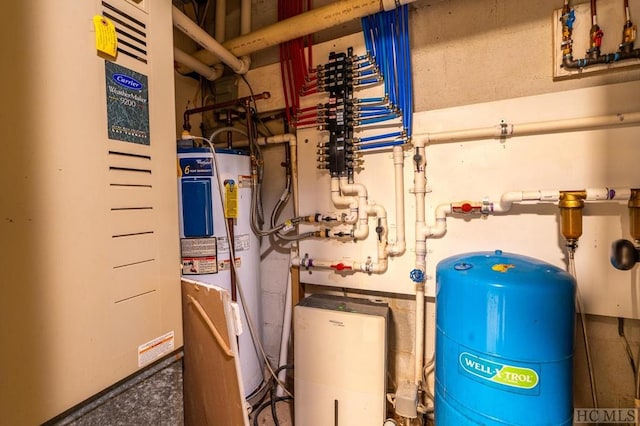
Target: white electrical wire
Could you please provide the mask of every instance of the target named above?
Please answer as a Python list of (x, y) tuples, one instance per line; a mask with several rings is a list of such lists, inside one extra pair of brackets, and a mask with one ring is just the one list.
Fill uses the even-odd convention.
[[(293, 395), (286, 389), (285, 384), (280, 381), (271, 366), (263, 346), (258, 337), (251, 315), (246, 306), (243, 288), (237, 268), (234, 261), (229, 262), (236, 275), (236, 284), (241, 301), (241, 305), (246, 317), (248, 326), (254, 345), (257, 355), (262, 358), (270, 374), (273, 378), (289, 397), (293, 398)], [(224, 212), (224, 193), (223, 191), (224, 185), (221, 179), (220, 169), (218, 164), (217, 157), (212, 141), (216, 134), (214, 133), (213, 137), (209, 139), (200, 137), (191, 136), (190, 138), (202, 140), (208, 145), (211, 151), (217, 178), (218, 190), (220, 196), (219, 200), (222, 206)], [(228, 222), (225, 219), (225, 229), (228, 241), (231, 241), (230, 234), (231, 234)], [(235, 248), (229, 243), (229, 249), (230, 259), (235, 259)]]

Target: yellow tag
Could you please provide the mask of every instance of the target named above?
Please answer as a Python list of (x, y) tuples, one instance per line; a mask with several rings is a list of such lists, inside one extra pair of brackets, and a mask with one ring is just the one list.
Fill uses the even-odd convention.
[(511, 264), (496, 264), (492, 266), (492, 270), (498, 272), (505, 273), (509, 271), (510, 269), (515, 268), (515, 265)]
[(234, 218), (234, 219), (238, 217), (238, 188), (232, 180), (225, 182), (225, 218)]
[(96, 40), (96, 48), (98, 52), (105, 54), (113, 58), (115, 58), (117, 54), (117, 34), (113, 22), (103, 16), (97, 15), (93, 17)]

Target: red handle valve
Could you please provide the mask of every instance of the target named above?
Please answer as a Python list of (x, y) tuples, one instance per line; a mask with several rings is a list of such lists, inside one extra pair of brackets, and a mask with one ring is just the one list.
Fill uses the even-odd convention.
[(337, 263), (339, 264), (330, 265), (330, 267), (337, 270), (337, 271), (350, 270), (352, 269), (352, 267), (344, 264), (345, 263)]

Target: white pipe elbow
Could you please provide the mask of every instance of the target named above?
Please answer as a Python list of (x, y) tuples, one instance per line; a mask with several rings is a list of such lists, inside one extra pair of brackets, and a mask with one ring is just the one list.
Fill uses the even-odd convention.
[(357, 209), (357, 204), (358, 202), (356, 198), (349, 196), (349, 197), (341, 195), (340, 187), (339, 178), (332, 178), (330, 184), (331, 200), (335, 207), (349, 207)]
[(507, 192), (502, 195), (500, 200), (497, 206), (494, 206), (494, 212), (507, 212), (511, 209), (514, 202), (522, 202), (522, 192), (518, 192), (514, 191), (515, 192)]
[(386, 221), (387, 215), (386, 210), (383, 205), (377, 204), (368, 204), (365, 209), (367, 214), (382, 219)]
[(240, 74), (246, 74), (249, 70), (251, 65), (251, 61), (250, 56), (246, 55), (248, 56), (242, 56), (238, 58), (240, 62), (238, 67), (236, 67), (232, 68), (235, 73)]
[(265, 137), (264, 140), (264, 144), (267, 145), (271, 144), (288, 143), (292, 146), (297, 146), (297, 140), (295, 134), (285, 133), (287, 134), (283, 134)]
[(386, 253), (390, 256), (399, 256), (403, 255), (406, 251), (406, 242), (403, 240), (399, 240), (392, 244), (388, 245), (386, 249)]
[(362, 221), (356, 225), (354, 225), (353, 233), (353, 237), (358, 240), (363, 240), (367, 238), (369, 234), (369, 227), (367, 223)]
[(368, 195), (367, 190), (365, 186), (361, 184), (355, 184), (357, 183), (349, 184), (346, 178), (339, 178), (340, 189), (343, 194), (357, 194), (358, 197), (367, 199)]

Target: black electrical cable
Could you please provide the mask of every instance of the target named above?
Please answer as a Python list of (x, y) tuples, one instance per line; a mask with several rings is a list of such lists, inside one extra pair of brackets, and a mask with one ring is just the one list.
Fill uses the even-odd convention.
[[(261, 412), (272, 404), (271, 400), (266, 402), (259, 406), (257, 410), (256, 409), (255, 414), (253, 422), (253, 426), (260, 426), (258, 420), (259, 416)], [(293, 400), (294, 399), (288, 396), (284, 396), (282, 397), (278, 397), (276, 398), (274, 403), (291, 400)]]
[[(279, 420), (277, 414), (277, 396), (276, 398), (277, 392), (277, 388), (279, 384), (274, 380), (272, 385), (270, 403), (273, 421), (275, 426), (280, 426)], [(274, 372), (277, 378), (279, 372), (285, 369), (293, 369), (293, 364), (286, 364), (277, 368)]]
[(618, 318), (618, 335), (622, 338), (625, 349), (633, 374), (634, 378), (634, 383), (637, 376), (637, 368), (634, 359), (632, 350), (624, 331), (624, 318)]
[[(276, 405), (279, 402), (293, 400), (293, 398), (289, 396), (276, 397), (276, 393), (279, 383), (272, 378), (271, 381), (270, 399), (264, 402), (254, 411), (253, 426), (259, 426), (258, 418), (261, 412), (268, 407), (271, 407), (273, 420), (275, 425), (279, 426), (279, 421), (277, 416)], [(293, 364), (287, 364), (279, 367), (274, 371), (274, 376), (277, 377), (278, 373), (285, 369), (292, 369), (294, 368)]]
[(243, 74), (239, 74), (244, 82), (247, 86), (249, 90), (253, 104), (254, 108), (256, 112), (255, 116), (259, 123), (260, 123), (270, 136), (274, 136), (273, 132), (268, 128), (259, 115), (258, 109), (256, 104), (254, 92), (251, 85)]

